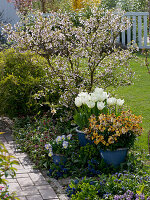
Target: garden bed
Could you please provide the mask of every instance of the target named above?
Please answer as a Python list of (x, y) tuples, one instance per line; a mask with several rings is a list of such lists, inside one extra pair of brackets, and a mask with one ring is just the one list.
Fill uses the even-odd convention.
[[(145, 105), (138, 97), (141, 89), (135, 94), (138, 84), (135, 89), (132, 84), (134, 75), (134, 71), (131, 67), (133, 60), (129, 64), (129, 60), (133, 58), (135, 50), (135, 44), (126, 49), (118, 48), (116, 44), (116, 40), (120, 33), (131, 27), (130, 21), (124, 16), (124, 12), (112, 10), (105, 10), (99, 5), (93, 5), (93, 7), (88, 6), (78, 12), (50, 12), (49, 15), (43, 16), (43, 13), (37, 12), (23, 17), (21, 23), (13, 29), (8, 25), (4, 26), (3, 33), (12, 45), (10, 49), (0, 52), (0, 111), (1, 115), (6, 115), (15, 120), (13, 130), (13, 135), (16, 141), (23, 152), (27, 152), (31, 160), (35, 163), (35, 167), (46, 173), (54, 184), (56, 191), (64, 193), (64, 188), (66, 193), (71, 200), (97, 199), (141, 199), (149, 199), (150, 194), (149, 190), (150, 172), (147, 163), (149, 156), (147, 153), (147, 143), (143, 145), (146, 150), (138, 149), (138, 138), (143, 134), (144, 141), (147, 135), (143, 131), (142, 124), (142, 117), (140, 114), (144, 115), (144, 126), (148, 126), (149, 112), (144, 109)], [(103, 151), (110, 153), (119, 153), (121, 149), (125, 150), (124, 157), (119, 163), (107, 161), (104, 157)], [(141, 106), (139, 111), (134, 107), (134, 115), (128, 107), (124, 105), (124, 90), (131, 94), (127, 97), (130, 102), (134, 93), (134, 97), (133, 106), (138, 99), (137, 107)], [(120, 86), (122, 93), (118, 91), (121, 95), (118, 100), (112, 93), (117, 86)], [(145, 100), (150, 95), (146, 93)], [(146, 100), (146, 106), (150, 104)], [(85, 139), (84, 144), (80, 141)], [(129, 89), (123, 90), (125, 86)]]
[[(137, 195), (145, 191), (149, 195), (147, 188), (149, 186), (149, 168), (148, 164), (149, 156), (144, 152), (139, 152), (134, 149), (128, 153), (128, 157), (125, 163), (118, 167), (114, 168), (110, 166), (108, 167), (101, 159), (99, 153), (95, 155), (91, 153), (90, 148), (92, 148), (92, 152), (95, 152), (94, 148), (90, 145), (86, 145), (85, 147), (81, 147), (78, 143), (76, 146), (79, 150), (75, 152), (80, 152), (77, 157), (81, 156), (81, 160), (76, 161), (72, 163), (70, 159), (64, 166), (60, 165), (54, 164), (51, 158), (45, 155), (48, 154), (45, 148), (45, 143), (43, 142), (39, 147), (39, 142), (41, 138), (45, 134), (46, 138), (51, 136), (50, 140), (52, 139), (52, 135), (51, 135), (54, 130), (58, 133), (64, 132), (60, 125), (56, 124), (53, 116), (52, 118), (44, 116), (44, 117), (37, 120), (33, 123), (27, 123), (26, 128), (21, 128), (17, 125), (14, 131), (14, 135), (17, 142), (25, 145), (21, 145), (21, 150), (28, 152), (29, 157), (35, 162), (36, 167), (39, 167), (45, 176), (49, 175), (46, 179), (50, 181), (52, 186), (58, 194), (65, 195), (75, 194), (80, 191), (79, 187), (86, 183), (90, 187), (92, 186), (92, 190), (95, 191), (95, 196), (97, 189), (97, 182), (100, 182), (101, 177), (105, 177), (107, 184), (114, 185), (112, 188), (118, 187), (121, 187), (117, 181), (111, 181), (117, 179), (118, 173), (122, 177), (120, 181), (119, 177), (118, 180), (119, 182), (123, 181), (121, 186), (126, 188), (126, 191), (131, 189), (131, 193), (142, 190)], [(114, 192), (113, 188), (110, 192), (114, 195), (119, 195), (116, 189)], [(141, 184), (136, 180), (142, 178)], [(72, 135), (76, 134), (73, 128)], [(68, 170), (67, 173), (63, 170), (66, 168)], [(76, 143), (78, 139), (77, 139), (75, 135)], [(124, 176), (121, 174), (129, 174)], [(131, 183), (128, 185), (126, 181)], [(66, 128), (66, 133), (69, 133)], [(83, 182), (83, 176), (88, 178), (84, 178)], [(141, 188), (143, 184), (144, 189)], [(40, 124), (40, 130), (38, 129)], [(55, 130), (57, 126), (58, 130)], [(86, 160), (82, 159), (86, 157)], [(70, 189), (74, 187), (76, 189)], [(92, 200), (92, 196), (89, 198)], [(52, 126), (53, 122), (55, 125)], [(35, 145), (36, 149), (33, 148)], [(75, 198), (78, 199), (77, 195)], [(30, 138), (28, 138), (28, 133)], [(93, 183), (94, 185), (91, 184), (89, 183)], [(43, 148), (41, 148), (43, 144)], [(111, 195), (109, 198), (111, 199)], [(87, 194), (85, 190), (86, 195)]]

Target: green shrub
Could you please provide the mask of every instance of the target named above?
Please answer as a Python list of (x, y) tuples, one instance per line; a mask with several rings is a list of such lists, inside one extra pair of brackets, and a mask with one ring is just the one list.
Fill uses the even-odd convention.
[(30, 51), (29, 51), (25, 53), (19, 53), (14, 50), (13, 48), (0, 52), (0, 106), (0, 114), (4, 114), (10, 117), (14, 117), (14, 116), (30, 114), (32, 110), (32, 112), (37, 110), (36, 102), (34, 101), (33, 100), (32, 95), (34, 95), (45, 83), (45, 72), (43, 68), (43, 64), (39, 63), (36, 57), (36, 62), (35, 59), (36, 56), (30, 53)]

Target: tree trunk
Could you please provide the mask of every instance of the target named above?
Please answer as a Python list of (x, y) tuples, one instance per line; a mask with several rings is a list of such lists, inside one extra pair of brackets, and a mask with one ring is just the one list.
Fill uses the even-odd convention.
[(93, 86), (94, 78), (94, 70), (91, 70), (91, 78), (90, 76), (91, 80), (89, 91), (91, 92)]
[(46, 0), (41, 0), (41, 4), (42, 12), (45, 13), (46, 11)]

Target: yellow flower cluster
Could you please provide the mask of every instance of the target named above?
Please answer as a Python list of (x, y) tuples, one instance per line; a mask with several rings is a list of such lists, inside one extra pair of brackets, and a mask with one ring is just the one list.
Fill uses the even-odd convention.
[(72, 0), (72, 6), (73, 10), (81, 10), (79, 9), (83, 8), (83, 0)]
[(120, 116), (116, 116), (115, 114), (109, 114), (111, 115), (100, 114), (97, 121), (95, 116), (91, 116), (89, 120), (90, 124), (89, 129), (86, 129), (86, 134), (90, 135), (92, 140), (94, 140), (94, 142), (97, 146), (100, 142), (101, 143), (106, 146), (108, 146), (116, 142), (117, 142), (118, 138), (119, 137), (129, 132), (137, 136), (141, 135), (141, 134), (143, 130), (141, 126), (140, 127), (140, 123), (142, 123), (142, 117), (140, 116), (136, 116), (129, 111), (123, 111)]
[(101, 0), (72, 0), (72, 6), (73, 10), (79, 10), (84, 7), (87, 6), (93, 5), (96, 6), (100, 4), (101, 2)]

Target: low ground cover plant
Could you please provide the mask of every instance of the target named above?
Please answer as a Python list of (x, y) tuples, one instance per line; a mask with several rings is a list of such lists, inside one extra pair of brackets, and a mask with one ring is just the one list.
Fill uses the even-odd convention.
[(146, 176), (148, 175), (144, 173), (144, 171), (140, 170), (140, 172), (136, 174), (129, 173), (128, 171), (123, 171), (122, 173), (118, 173), (118, 172), (114, 174), (106, 176), (107, 175), (100, 175), (99, 174), (98, 179), (84, 177), (82, 180), (76, 179), (70, 183), (66, 191), (71, 200), (79, 200), (86, 199), (86, 198), (90, 200), (94, 199), (98, 200), (99, 199), (108, 199), (113, 200), (128, 199), (132, 200), (133, 199), (139, 200), (137, 199), (149, 200), (150, 198), (149, 185), (150, 187), (150, 176)]
[(42, 117), (36, 118), (38, 117), (30, 117), (21, 119), (17, 118), (16, 119), (13, 133), (16, 140), (21, 147), (22, 151), (24, 151), (28, 153), (30, 157), (35, 163), (38, 167), (43, 167), (43, 164), (47, 165), (48, 159), (49, 161), (48, 156), (45, 150), (45, 144), (46, 144), (56, 137), (57, 135), (61, 135), (62, 131), (68, 133), (68, 128), (66, 123), (66, 130), (64, 127), (64, 122), (62, 125), (61, 123), (56, 121), (52, 115), (51, 114), (51, 118), (48, 113)]

